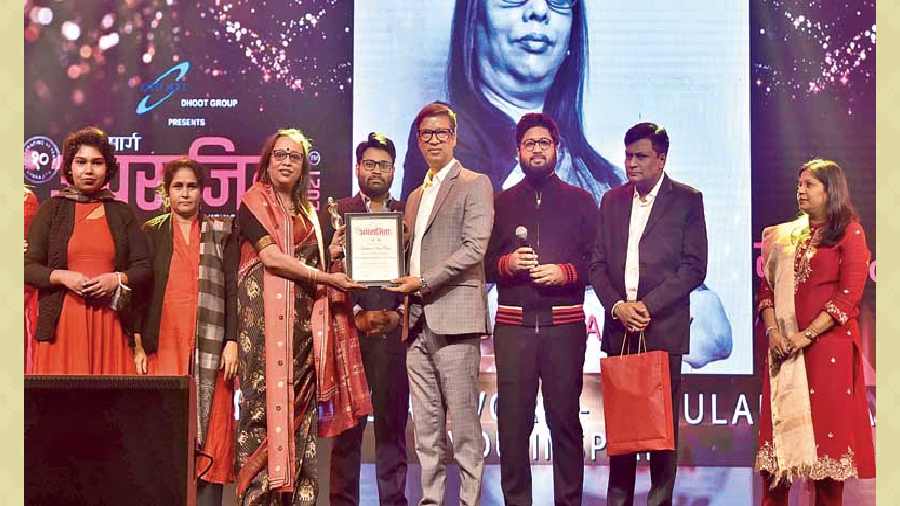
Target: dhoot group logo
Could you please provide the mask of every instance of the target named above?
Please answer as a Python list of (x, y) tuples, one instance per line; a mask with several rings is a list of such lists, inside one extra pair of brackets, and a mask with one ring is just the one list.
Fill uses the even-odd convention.
[(147, 94), (140, 101), (137, 106), (135, 111), (138, 115), (142, 115), (152, 110), (162, 104), (178, 91), (183, 91), (186, 87), (184, 80), (190, 69), (190, 63), (186, 61), (175, 65), (158, 76), (154, 81), (145, 84), (141, 86), (141, 90)]
[(60, 168), (61, 160), (60, 151), (58, 147), (50, 138), (43, 136), (35, 136), (26, 140), (24, 147), (24, 175), (26, 180), (34, 184), (42, 184), (47, 182), (54, 177)]

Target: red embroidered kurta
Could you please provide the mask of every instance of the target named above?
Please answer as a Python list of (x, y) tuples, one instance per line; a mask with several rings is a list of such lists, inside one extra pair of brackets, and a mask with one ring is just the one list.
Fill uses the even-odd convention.
[[(863, 229), (857, 221), (847, 225), (844, 237), (835, 245), (828, 247), (809, 245), (808, 241), (798, 246), (795, 264), (795, 308), (799, 329), (804, 329), (824, 310), (835, 320), (835, 325), (804, 350), (814, 434), (818, 460), (808, 477), (815, 479), (875, 478), (875, 467), (872, 429), (868, 413), (861, 350), (861, 339), (858, 321), (859, 306), (868, 274), (869, 253)], [(772, 421), (768, 375), (764, 375), (762, 388), (763, 400), (761, 407), (758, 462), (766, 469), (766, 459), (775, 459), (772, 444)], [(772, 305), (773, 297), (771, 289), (764, 277), (761, 281), (758, 297), (760, 310)], [(763, 371), (768, 371), (767, 353)]]

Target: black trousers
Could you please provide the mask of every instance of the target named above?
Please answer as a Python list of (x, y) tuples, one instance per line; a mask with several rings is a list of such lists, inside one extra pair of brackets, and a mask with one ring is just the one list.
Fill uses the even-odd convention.
[(222, 506), (223, 488), (222, 484), (211, 483), (201, 479), (197, 479), (197, 495), (196, 502), (197, 506)]
[[(650, 463), (651, 485), (647, 502), (648, 506), (667, 506), (672, 505), (672, 501), (677, 467), (677, 454), (680, 411), (681, 387), (681, 355), (669, 354), (669, 365), (672, 394), (673, 419), (676, 451), (660, 451), (650, 452)], [(607, 499), (607, 504), (613, 506), (631, 506), (634, 501), (634, 494), (636, 466), (636, 454), (610, 457), (610, 466)]]
[(529, 439), (533, 429), (537, 390), (540, 383), (544, 407), (551, 437), (555, 505), (581, 505), (584, 470), (583, 434), (579, 416), (580, 408), (579, 401), (583, 386), (582, 375), (587, 338), (585, 324), (577, 324), (540, 327), (537, 333), (533, 327), (496, 324), (494, 335), (494, 345), (498, 394), (498, 418), (501, 483), (506, 506), (532, 505), (532, 487)]
[[(406, 370), (405, 346), (397, 349), (382, 337), (360, 336), (360, 345), (367, 381), (372, 392), (376, 463), (376, 475), (380, 504), (387, 506), (407, 506), (405, 494), (407, 468), (406, 449), (406, 429), (409, 401), (409, 388)], [(332, 448), (330, 474), (330, 504), (334, 506), (359, 505), (359, 484), (362, 440), (366, 425), (366, 416), (358, 425), (336, 437)]]

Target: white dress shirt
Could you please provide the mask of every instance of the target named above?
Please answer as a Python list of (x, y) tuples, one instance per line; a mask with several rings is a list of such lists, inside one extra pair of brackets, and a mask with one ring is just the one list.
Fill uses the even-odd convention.
[(661, 173), (658, 181), (645, 197), (641, 196), (635, 187), (633, 195), (628, 237), (625, 270), (625, 288), (627, 301), (637, 301), (640, 269), (639, 264), (639, 243), (647, 224), (656, 197), (659, 191), (665, 173)]
[(438, 193), (443, 181), (446, 177), (451, 167), (457, 160), (453, 159), (436, 173), (430, 186), (423, 189), (416, 217), (416, 221), (412, 246), (409, 270), (410, 275), (420, 277), (421, 275), (421, 267), (420, 263), (421, 253), (421, 242)]

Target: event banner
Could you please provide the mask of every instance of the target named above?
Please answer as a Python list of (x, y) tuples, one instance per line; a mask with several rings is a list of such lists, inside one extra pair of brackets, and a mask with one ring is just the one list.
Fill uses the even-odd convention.
[(255, 2), (176, 2), (172, 1), (66, 2), (26, 2), (25, 19), (25, 181), (43, 201), (65, 183), (60, 167), (65, 133), (87, 125), (96, 125), (109, 133), (122, 169), (110, 186), (117, 198), (132, 203), (140, 216), (146, 218), (160, 211), (161, 200), (157, 192), (164, 162), (186, 155), (207, 166), (212, 184), (203, 192), (204, 211), (234, 214), (242, 195), (253, 182), (263, 141), (280, 128), (300, 128), (312, 141), (309, 197), (318, 207), (325, 196), (349, 194), (352, 81), (352, 2), (307, 1), (287, 9), (257, 6)]

